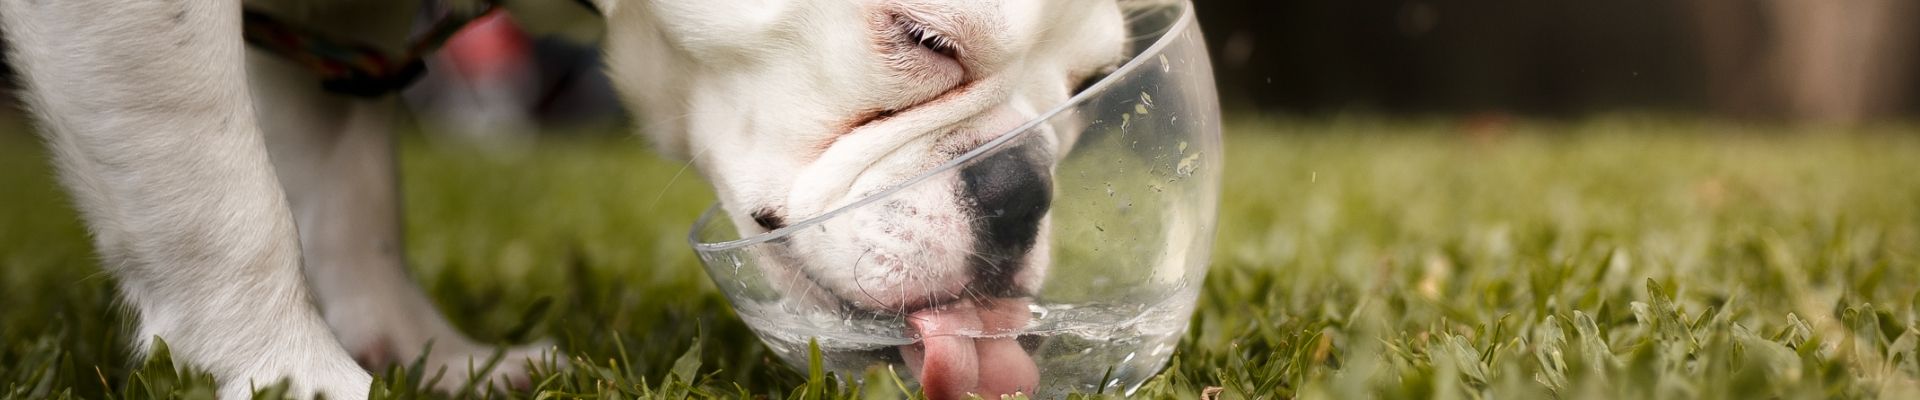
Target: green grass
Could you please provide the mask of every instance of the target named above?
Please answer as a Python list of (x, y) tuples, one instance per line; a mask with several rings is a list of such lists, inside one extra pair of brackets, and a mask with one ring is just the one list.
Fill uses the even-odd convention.
[[(1243, 121), (1230, 126), (1227, 181), (1214, 265), (1192, 328), (1170, 367), (1141, 391), (1152, 398), (1196, 398), (1215, 387), (1227, 398), (1802, 398), (1920, 398), (1920, 137), (1911, 129), (1836, 131), (1746, 127), (1681, 120), (1606, 119), (1576, 123), (1520, 124), (1501, 134), (1466, 134), (1443, 122), (1388, 122), (1360, 118), (1305, 121)], [(405, 150), (408, 256), (418, 277), (457, 323), (480, 338), (504, 342), (551, 336), (569, 351), (573, 370), (539, 377), (534, 393), (497, 393), (522, 398), (847, 397), (892, 395), (891, 383), (855, 387), (779, 364), (730, 313), (683, 244), (685, 228), (711, 198), (703, 183), (675, 163), (657, 160), (635, 139), (568, 137), (522, 154), (482, 156), (472, 149), (408, 141)], [(206, 398), (206, 378), (177, 371), (161, 357), (136, 365), (125, 347), (129, 327), (112, 301), (110, 280), (95, 268), (83, 236), (30, 137), (0, 136), (0, 398)], [(408, 388), (425, 377), (388, 370), (374, 393), (394, 399), (428, 396)]]

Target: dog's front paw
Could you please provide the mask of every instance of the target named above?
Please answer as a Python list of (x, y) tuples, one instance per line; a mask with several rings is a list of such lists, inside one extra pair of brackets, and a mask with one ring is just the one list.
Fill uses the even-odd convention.
[(536, 368), (564, 368), (567, 364), (555, 345), (548, 341), (541, 341), (530, 344), (505, 348), (486, 346), (461, 337), (455, 337), (443, 344), (437, 342), (430, 348), (417, 351), (399, 350), (381, 346), (365, 349), (358, 353), (361, 363), (371, 368), (379, 369), (394, 363), (409, 362), (394, 356), (412, 353), (417, 359), (419, 351), (427, 351), (423, 375), (429, 379), (438, 376), (438, 381), (422, 382), (432, 384), (432, 389), (451, 394), (458, 394), (464, 391), (483, 392), (489, 389), (525, 389), (531, 385), (530, 377)]
[[(315, 376), (315, 378), (292, 381), (291, 392), (295, 398), (317, 398), (348, 400), (366, 399), (371, 385), (371, 376), (353, 364), (350, 371), (338, 371), (316, 372), (306, 376)], [(240, 399), (253, 398), (249, 392), (246, 396), (223, 396), (222, 399)]]
[(276, 368), (272, 365), (264, 365), (245, 375), (220, 382), (218, 399), (249, 399), (254, 397), (255, 392), (283, 382), (288, 385), (285, 393), (295, 399), (363, 400), (367, 398), (372, 378), (366, 371), (344, 356), (324, 354), (318, 356), (302, 357), (271, 357), (280, 368)]
[(428, 357), (429, 363), (427, 375), (431, 376), (442, 370), (446, 373), (434, 388), (449, 393), (459, 393), (465, 390), (484, 391), (489, 388), (522, 390), (531, 386), (530, 376), (536, 368), (546, 368), (551, 360), (554, 367), (562, 367), (566, 365), (553, 344), (544, 340), (530, 344), (501, 349), (468, 342), (449, 347), (448, 351), (442, 351), (436, 347)]

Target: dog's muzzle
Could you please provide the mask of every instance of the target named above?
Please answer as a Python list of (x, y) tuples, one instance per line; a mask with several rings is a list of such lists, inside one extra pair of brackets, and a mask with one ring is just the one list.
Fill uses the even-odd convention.
[(965, 167), (959, 173), (963, 201), (971, 214), (976, 256), (971, 263), (975, 274), (975, 287), (994, 297), (1020, 297), (1014, 277), (1024, 266), (1027, 253), (1032, 250), (1040, 234), (1041, 224), (1051, 204), (1053, 190), (1050, 170), (1044, 150), (1030, 142), (1016, 148), (994, 154)]

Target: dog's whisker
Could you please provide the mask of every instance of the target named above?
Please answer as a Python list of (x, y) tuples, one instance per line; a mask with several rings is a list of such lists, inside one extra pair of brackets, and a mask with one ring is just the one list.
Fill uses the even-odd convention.
[[(657, 208), (659, 204), (669, 192), (669, 190), (679, 179), (693, 165), (693, 161), (705, 155), (709, 148), (697, 145), (689, 141), (688, 145), (693, 154), (687, 157), (687, 160), (658, 192), (656, 196), (647, 207), (651, 209)], [(656, 121), (647, 123), (647, 129), (654, 129), (655, 125), (671, 121), (678, 121), (687, 119), (694, 115), (694, 113), (683, 113), (676, 117), (665, 121)]]
[(990, 298), (976, 288), (971, 285), (962, 287), (962, 293), (964, 294), (966, 299), (979, 303), (989, 300)]
[(1002, 267), (1000, 263), (991, 258), (986, 254), (978, 252), (968, 252), (969, 257), (977, 259), (993, 269), (998, 270)]
[[(853, 280), (857, 289), (870, 300), (877, 304), (884, 304), (884, 301), (874, 295), (866, 289), (862, 280), (857, 278)], [(855, 269), (858, 270), (859, 264), (865, 261), (868, 255), (872, 253), (874, 249), (869, 248), (856, 258), (855, 265)]]
[(965, 286), (962, 287), (962, 292), (956, 292), (951, 289), (946, 289), (942, 290), (948, 297), (952, 298), (959, 299), (963, 297), (962, 295), (965, 290)]
[(659, 204), (668, 193), (671, 188), (678, 180), (693, 164), (691, 160), (697, 158), (706, 150), (701, 148), (700, 152), (689, 158), (689, 161), (683, 164), (661, 189), (658, 192), (656, 196), (647, 208), (652, 209), (657, 208)]

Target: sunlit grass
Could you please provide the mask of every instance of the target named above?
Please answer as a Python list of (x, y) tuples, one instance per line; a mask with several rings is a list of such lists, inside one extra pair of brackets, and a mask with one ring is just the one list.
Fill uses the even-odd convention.
[[(1556, 397), (1587, 398), (1920, 398), (1920, 146), (1911, 128), (1855, 131), (1756, 129), (1683, 120), (1608, 119), (1577, 123), (1459, 128), (1446, 122), (1396, 122), (1355, 118), (1311, 121), (1241, 121), (1230, 128), (1227, 180), (1214, 265), (1194, 326), (1170, 369), (1141, 390), (1151, 397), (1195, 398), (1214, 387), (1226, 398), (1351, 397), (1423, 398)], [(857, 388), (781, 365), (727, 310), (684, 245), (686, 228), (711, 199), (703, 182), (679, 163), (656, 159), (637, 139), (565, 136), (513, 155), (405, 141), (408, 257), (417, 276), (456, 322), (482, 339), (505, 342), (552, 338), (568, 351), (572, 370), (538, 377), (533, 392), (493, 394), (527, 398), (886, 397), (900, 390), (881, 374)], [(158, 398), (207, 396), (208, 381), (159, 362), (137, 365), (126, 349), (128, 329), (78, 227), (30, 136), (0, 135), (0, 398)], [(409, 389), (434, 374), (385, 370), (374, 394), (397, 399), (427, 395)]]

